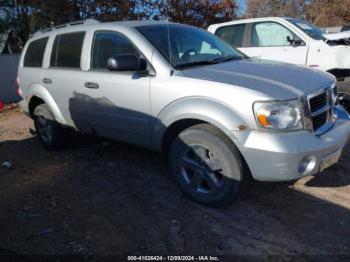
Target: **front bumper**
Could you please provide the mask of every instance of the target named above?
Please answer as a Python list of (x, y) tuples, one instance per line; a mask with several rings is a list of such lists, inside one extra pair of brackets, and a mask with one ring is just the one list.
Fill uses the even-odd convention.
[[(338, 118), (332, 129), (320, 136), (318, 136), (306, 130), (292, 132), (278, 133), (257, 131), (235, 132), (236, 137), (240, 143), (240, 150), (248, 165), (254, 179), (261, 181), (285, 181), (297, 179), (301, 177), (318, 173), (325, 167), (325, 162), (329, 162), (333, 160), (332, 164), (337, 161), (334, 157), (339, 154), (350, 138), (350, 119), (348, 114), (341, 108), (338, 111)], [(302, 160), (309, 157), (314, 161), (313, 165), (305, 172), (301, 172), (300, 168)]]

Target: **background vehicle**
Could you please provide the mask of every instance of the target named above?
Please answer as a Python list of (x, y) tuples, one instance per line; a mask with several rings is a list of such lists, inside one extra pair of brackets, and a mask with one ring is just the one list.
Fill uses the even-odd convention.
[(344, 25), (341, 29), (341, 32), (348, 31), (350, 31), (350, 24), (346, 24), (348, 25)]
[[(209, 26), (208, 30), (226, 41), (232, 46), (252, 57), (277, 61), (305, 66), (329, 72), (335, 76), (338, 81), (343, 81), (350, 76), (350, 32), (346, 32), (326, 34), (325, 32), (315, 26), (304, 21), (292, 18), (268, 17), (233, 21)], [(349, 110), (350, 106), (350, 85), (347, 83), (340, 83), (339, 88), (340, 98), (345, 107)]]
[(104, 23), (89, 21), (69, 24), (36, 34), (26, 45), (20, 61), (18, 78), (19, 92), (22, 96), (21, 107), (34, 121), (38, 137), (45, 147), (52, 149), (63, 146), (65, 133), (64, 126), (83, 132), (130, 143), (168, 153), (171, 172), (185, 194), (199, 203), (215, 206), (227, 204), (235, 199), (241, 186), (250, 176), (261, 181), (278, 181), (289, 180), (316, 173), (337, 162), (350, 133), (349, 115), (336, 102), (335, 78), (330, 75), (294, 66), (259, 62), (250, 59), (207, 31), (179, 24), (148, 21)]

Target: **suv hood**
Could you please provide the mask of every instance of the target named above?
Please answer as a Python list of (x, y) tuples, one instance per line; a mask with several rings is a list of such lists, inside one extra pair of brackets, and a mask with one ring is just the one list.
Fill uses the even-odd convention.
[(345, 39), (350, 38), (350, 31), (343, 31), (345, 32), (333, 33), (323, 34), (323, 36), (328, 40), (332, 40), (330, 41)]
[(334, 78), (327, 73), (289, 64), (284, 64), (276, 62), (250, 59), (242, 59), (244, 60), (233, 61), (187, 69), (183, 70), (184, 77), (187, 77), (223, 83), (255, 90), (270, 96), (276, 99), (291, 99), (303, 96), (332, 85)]

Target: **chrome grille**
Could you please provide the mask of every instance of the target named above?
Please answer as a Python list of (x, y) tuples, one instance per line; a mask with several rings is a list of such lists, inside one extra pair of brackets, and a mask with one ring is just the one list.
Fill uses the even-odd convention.
[(324, 112), (316, 116), (312, 117), (313, 128), (315, 132), (316, 131), (320, 128), (326, 123), (327, 123), (327, 120), (328, 112), (326, 112), (328, 111)]
[(327, 97), (327, 93), (325, 92), (321, 94), (314, 97), (310, 98), (309, 102), (310, 106), (311, 113), (315, 112), (323, 108), (327, 105), (328, 100)]
[(312, 128), (315, 133), (319, 133), (329, 125), (333, 122), (333, 112), (334, 102), (332, 97), (333, 93), (333, 88), (329, 88), (322, 91), (312, 95), (308, 97), (310, 116), (312, 124)]

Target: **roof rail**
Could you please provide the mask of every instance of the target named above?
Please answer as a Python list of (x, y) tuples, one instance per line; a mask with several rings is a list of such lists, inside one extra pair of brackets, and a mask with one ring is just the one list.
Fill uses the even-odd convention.
[(94, 19), (85, 19), (87, 20), (82, 20), (69, 22), (64, 24), (56, 25), (43, 29), (35, 33), (34, 36), (39, 34), (42, 33), (48, 32), (54, 30), (54, 29), (58, 29), (70, 26), (83, 25), (81, 24), (90, 25), (101, 23), (98, 20)]
[(53, 26), (53, 28), (57, 29), (69, 26), (72, 26), (84, 24), (96, 24), (101, 23), (98, 20), (94, 19), (85, 19), (87, 20), (82, 20), (74, 21), (59, 25)]

